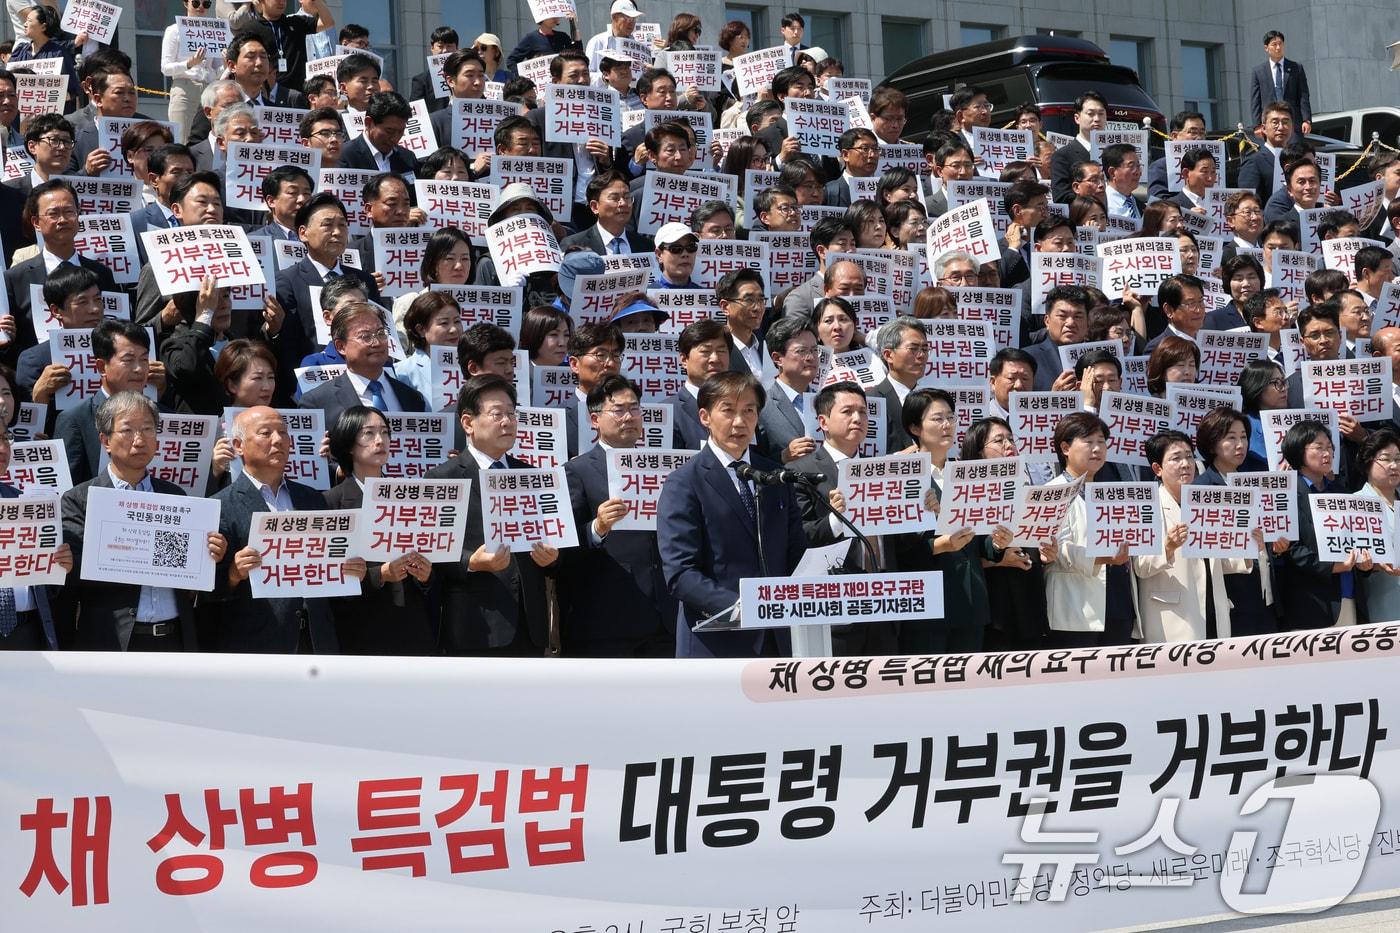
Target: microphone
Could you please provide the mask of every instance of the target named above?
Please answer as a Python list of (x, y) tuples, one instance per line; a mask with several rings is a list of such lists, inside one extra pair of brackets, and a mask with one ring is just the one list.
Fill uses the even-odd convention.
[(759, 485), (776, 485), (783, 484), (794, 485), (799, 483), (810, 484), (819, 484), (826, 478), (820, 473), (779, 469), (771, 471), (765, 471), (757, 469), (746, 463), (739, 461), (734, 469), (739, 477)]
[(746, 462), (740, 461), (736, 461), (733, 468), (738, 477), (743, 480), (752, 482), (758, 485), (764, 485), (769, 484), (768, 474), (755, 468)]

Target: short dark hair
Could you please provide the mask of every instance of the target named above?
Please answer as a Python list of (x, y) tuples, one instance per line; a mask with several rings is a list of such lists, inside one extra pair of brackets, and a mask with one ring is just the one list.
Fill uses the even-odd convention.
[(785, 354), (790, 344), (795, 338), (804, 333), (810, 334), (815, 338), (817, 334), (815, 327), (806, 317), (795, 317), (783, 316), (769, 326), (765, 339), (765, 344), (769, 353), (781, 356)]
[(836, 396), (843, 393), (856, 394), (865, 400), (866, 394), (863, 388), (856, 382), (848, 380), (842, 380), (830, 384), (820, 389), (816, 395), (813, 404), (813, 410), (816, 415), (828, 416), (835, 403)]
[(682, 330), (677, 339), (677, 349), (682, 358), (688, 355), (690, 351), (700, 344), (715, 339), (725, 339), (727, 332), (723, 324), (717, 320), (711, 319), (706, 319), (691, 323)]
[(620, 182), (628, 185), (628, 177), (615, 169), (598, 170), (587, 184), (585, 198), (589, 202), (599, 199), (606, 188), (611, 185)]
[(465, 330), (458, 342), (458, 363), (463, 373), (467, 373), (469, 362), (480, 366), (487, 355), (504, 350), (514, 351), (516, 343), (510, 332), (499, 326), (488, 322), (478, 322)]
[(967, 85), (952, 94), (949, 99), (949, 109), (955, 113), (968, 107), (977, 96), (986, 96), (985, 90), (979, 86)]
[(191, 150), (183, 144), (173, 143), (158, 147), (148, 159), (147, 164), (148, 171), (158, 176), (164, 174), (171, 158), (181, 156), (190, 159), (192, 166), (195, 161)]
[(149, 352), (150, 348), (150, 339), (145, 327), (131, 321), (105, 317), (93, 329), (91, 337), (91, 350), (95, 359), (109, 361), (115, 356), (115, 341), (119, 337), (144, 348)]
[(312, 128), (317, 122), (334, 121), (344, 132), (344, 122), (340, 112), (333, 108), (323, 107), (311, 110), (302, 117), (298, 127), (298, 134), (300, 139), (310, 139), (312, 132)]
[(1370, 433), (1363, 442), (1356, 456), (1356, 471), (1359, 476), (1366, 477), (1372, 464), (1385, 449), (1390, 446), (1400, 447), (1400, 434), (1391, 428), (1385, 427)]
[(1275, 39), (1283, 40), (1286, 41), (1284, 34), (1277, 30), (1269, 30), (1264, 34), (1263, 43), (1266, 46)]
[(1032, 355), (1017, 347), (1007, 347), (998, 351), (991, 360), (989, 366), (989, 376), (999, 376), (1007, 363), (1015, 363), (1029, 366), (1033, 375), (1037, 368), (1036, 360)]
[(1226, 436), (1235, 423), (1243, 424), (1247, 443), (1251, 434), (1251, 426), (1248, 418), (1240, 412), (1230, 407), (1222, 405), (1207, 413), (1197, 426), (1196, 448), (1206, 465), (1213, 465), (1216, 448)]
[(597, 322), (577, 327), (570, 336), (568, 347), (569, 357), (580, 357), (601, 346), (611, 345), (617, 347), (620, 352), (625, 348), (625, 336), (616, 324), (609, 322)]
[(696, 406), (701, 410), (709, 411), (720, 401), (727, 398), (737, 398), (747, 391), (754, 393), (758, 408), (762, 409), (766, 401), (766, 393), (759, 379), (750, 373), (728, 371), (715, 374), (706, 379), (699, 389)]
[(455, 29), (449, 26), (439, 26), (434, 29), (430, 35), (430, 44), (443, 43), (450, 43), (455, 45), (460, 43), (459, 35)]
[(1330, 430), (1323, 422), (1315, 420), (1305, 420), (1292, 425), (1285, 434), (1280, 444), (1280, 452), (1286, 462), (1295, 470), (1301, 470), (1305, 461), (1307, 446), (1320, 437), (1331, 440)]
[(573, 328), (572, 318), (564, 311), (551, 305), (536, 305), (526, 311), (520, 327), (519, 348), (528, 352), (532, 359), (542, 345), (546, 336), (563, 324), (571, 335)]
[(375, 175), (366, 181), (362, 189), (362, 201), (367, 205), (380, 199), (383, 195), (383, 186), (394, 184), (401, 185), (411, 196), (411, 190), (407, 182), (401, 175), (391, 172), (383, 172)]
[(670, 80), (674, 86), (676, 82), (673, 75), (666, 68), (648, 67), (642, 70), (635, 83), (635, 90), (639, 97), (650, 94), (656, 82), (663, 79)]
[(1082, 287), (1071, 285), (1059, 285), (1049, 291), (1044, 297), (1044, 306), (1047, 312), (1057, 303), (1063, 301), (1078, 305), (1086, 314), (1090, 303), (1088, 292)]
[(377, 60), (373, 57), (360, 52), (356, 52), (349, 55), (338, 64), (336, 71), (336, 78), (337, 84), (342, 84), (364, 71), (373, 70), (376, 79), (382, 77), (382, 70)]
[(1297, 329), (1301, 335), (1308, 325), (1316, 321), (1323, 321), (1331, 323), (1340, 333), (1339, 309), (1339, 303), (1333, 299), (1311, 305), (1303, 309), (1298, 315), (1296, 321)]
[(426, 179), (431, 179), (453, 159), (459, 160), (464, 167), (469, 167), (472, 161), (471, 157), (461, 150), (449, 145), (443, 145), (438, 148), (428, 155), (419, 160), (420, 169), (417, 175)]
[(818, 247), (827, 248), (843, 231), (855, 238), (856, 232), (850, 222), (844, 215), (824, 217), (813, 225), (809, 238), (812, 250), (815, 255)]
[(47, 277), (42, 288), (45, 304), (61, 308), (68, 299), (94, 287), (100, 287), (100, 282), (95, 272), (84, 266), (65, 262), (60, 264)]
[(1100, 156), (1100, 161), (1106, 173), (1121, 167), (1126, 159), (1130, 155), (1136, 156), (1139, 152), (1135, 146), (1125, 143), (1120, 143), (1107, 146), (1102, 149)]
[(336, 462), (347, 477), (353, 475), (353, 456), (359, 434), (372, 416), (377, 416), (385, 422), (386, 429), (391, 430), (387, 417), (376, 408), (360, 404), (356, 404), (345, 409), (339, 414), (329, 431), (329, 447), (332, 460)]
[(36, 217), (38, 213), (38, 206), (40, 198), (45, 195), (56, 191), (65, 192), (73, 199), (74, 207), (78, 206), (78, 199), (76, 191), (70, 183), (58, 178), (52, 178), (31, 188), (25, 203), (25, 214), (30, 217)]
[(1193, 341), (1172, 335), (1164, 337), (1149, 356), (1147, 378), (1147, 387), (1150, 394), (1160, 397), (1165, 394), (1166, 372), (1174, 366), (1192, 362), (1199, 370), (1200, 362), (1200, 351), (1198, 345)]
[(944, 390), (935, 388), (919, 388), (907, 394), (900, 413), (902, 426), (912, 439), (918, 437), (922, 429), (922, 422), (927, 409), (935, 401), (945, 402), (951, 411), (956, 411), (956, 399), (952, 394)]
[(1393, 262), (1393, 255), (1386, 249), (1375, 246), (1366, 246), (1358, 250), (1354, 258), (1354, 274), (1359, 278), (1362, 272), (1372, 273), (1380, 269), (1381, 265), (1388, 261)]
[(483, 396), (492, 392), (502, 392), (507, 396), (513, 406), (517, 404), (517, 398), (514, 386), (507, 380), (497, 374), (484, 374), (468, 378), (459, 393), (456, 409), (456, 414), (459, 419), (464, 412), (475, 417), (480, 413)]
[(1006, 191), (1003, 198), (1003, 202), (1007, 217), (1011, 216), (1015, 207), (1025, 207), (1035, 198), (1049, 195), (1050, 189), (1044, 185), (1034, 181), (1024, 179), (1013, 183)]
[(660, 150), (662, 138), (684, 141), (687, 146), (694, 146), (695, 140), (690, 124), (675, 120), (658, 123), (645, 133), (643, 142), (647, 150), (654, 155)]
[(1084, 373), (1089, 367), (1102, 364), (1109, 364), (1113, 366), (1121, 379), (1122, 373), (1122, 363), (1109, 349), (1099, 349), (1082, 354), (1076, 362), (1074, 370), (1077, 379), (1082, 379)]
[(276, 167), (263, 178), (261, 185), (261, 192), (264, 199), (276, 198), (279, 194), (283, 184), (299, 180), (303, 180), (307, 183), (309, 191), (314, 191), (316, 185), (307, 171), (299, 166), (283, 164)]
[(493, 135), (493, 143), (496, 150), (505, 149), (512, 133), (525, 130), (542, 140), (541, 132), (525, 116), (517, 115), (503, 119), (497, 126)]
[(1083, 93), (1075, 100), (1074, 104), (1073, 113), (1076, 115), (1080, 113), (1086, 103), (1095, 102), (1107, 109), (1108, 105), (1105, 98), (1101, 94), (1096, 91), (1091, 90)]
[(1043, 220), (1037, 224), (1032, 234), (1033, 243), (1040, 243), (1047, 239), (1058, 229), (1067, 228), (1074, 234), (1076, 227), (1066, 219), (1052, 212)]
[(610, 373), (602, 378), (588, 393), (586, 397), (587, 410), (591, 413), (597, 413), (601, 411), (609, 398), (616, 393), (626, 391), (632, 392), (640, 402), (642, 395), (641, 389), (631, 380), (617, 373)]
[(1325, 296), (1332, 296), (1349, 287), (1350, 283), (1346, 275), (1339, 270), (1327, 268), (1320, 268), (1314, 270), (1307, 275), (1304, 282), (1305, 297), (1310, 304), (1316, 304), (1322, 302)]
[(231, 40), (226, 50), (225, 59), (230, 65), (238, 60), (244, 47), (251, 42), (255, 42), (263, 48), (264, 53), (268, 52), (269, 47), (267, 43), (268, 37), (262, 29), (244, 29), (236, 33)]
[(440, 227), (433, 233), (425, 250), (420, 270), (424, 282), (428, 284), (437, 284), (436, 266), (457, 245), (465, 245), (470, 248), (471, 240), (463, 231), (455, 227)]
[(213, 188), (222, 197), (223, 188), (220, 177), (211, 171), (196, 171), (190, 174), (181, 176), (172, 184), (170, 200), (172, 204), (181, 202), (195, 186), (202, 184)]
[(1197, 147), (1188, 150), (1183, 155), (1181, 161), (1181, 169), (1185, 171), (1192, 170), (1203, 161), (1209, 159), (1213, 164), (1217, 161), (1215, 155), (1208, 147)]
[(365, 26), (354, 23), (348, 23), (341, 28), (338, 34), (338, 42), (343, 45), (351, 41), (370, 38), (370, 32)]
[(1149, 464), (1162, 464), (1165, 456), (1171, 447), (1178, 444), (1184, 444), (1190, 452), (1194, 448), (1188, 435), (1178, 430), (1169, 429), (1160, 432), (1147, 439), (1142, 446)]
[(28, 123), (23, 138), (25, 143), (35, 142), (48, 133), (55, 130), (67, 133), (70, 138), (75, 138), (75, 131), (71, 123), (63, 115), (56, 113), (46, 113), (35, 117)]
[(388, 91), (381, 91), (372, 95), (366, 108), (365, 117), (367, 121), (372, 121), (377, 124), (388, 118), (398, 117), (406, 121), (412, 118), (412, 108), (404, 97), (396, 92)]
[(1241, 389), (1243, 413), (1250, 415), (1258, 415), (1261, 409), (1260, 403), (1263, 393), (1274, 380), (1282, 377), (1282, 369), (1277, 363), (1267, 359), (1254, 359), (1247, 363), (1237, 376), (1237, 383)]
[(1108, 425), (1096, 415), (1088, 412), (1076, 412), (1062, 418), (1056, 426), (1053, 435), (1053, 444), (1059, 467), (1062, 471), (1066, 465), (1066, 458), (1062, 446), (1079, 439), (1098, 433), (1107, 441), (1111, 433)]
[(1319, 240), (1324, 240), (1332, 238), (1346, 225), (1359, 225), (1359, 221), (1351, 212), (1341, 209), (1324, 212), (1319, 218), (1316, 227), (1316, 233)]
[(1184, 299), (1184, 288), (1193, 288), (1204, 294), (1204, 283), (1194, 275), (1182, 273), (1167, 277), (1161, 282), (1157, 290), (1157, 304), (1159, 308), (1169, 305), (1173, 307), (1179, 307)]
[(417, 350), (426, 350), (427, 345), (418, 328), (427, 324), (440, 311), (450, 308), (460, 316), (460, 309), (450, 292), (425, 289), (414, 298), (402, 319), (402, 328), (412, 349)]
[(798, 66), (792, 66), (778, 71), (774, 76), (771, 82), (771, 91), (774, 97), (787, 97), (793, 84), (800, 83), (810, 83), (815, 89), (815, 80), (805, 69)]
[(740, 286), (745, 283), (758, 285), (762, 290), (763, 284), (763, 276), (759, 269), (752, 267), (745, 267), (726, 272), (716, 285), (716, 295), (722, 300), (732, 300), (738, 296)]
[(1009, 422), (1005, 419), (997, 416), (990, 416), (978, 420), (969, 426), (959, 452), (959, 459), (966, 461), (969, 460), (982, 459), (981, 452), (986, 445), (992, 428), (997, 426), (1005, 428), (1009, 433), (1014, 433)]
[(862, 142), (878, 142), (877, 138), (871, 130), (864, 128), (858, 127), (844, 131), (838, 139), (837, 144), (837, 149), (843, 151), (852, 149)]
[(780, 23), (781, 27), (802, 26), (805, 30), (805, 21), (801, 14), (795, 12), (791, 12), (786, 14), (781, 18)]
[(338, 87), (333, 76), (325, 74), (320, 74), (315, 76), (308, 78), (303, 86), (303, 94), (309, 98), (326, 93), (334, 93), (338, 95)]
[(335, 195), (328, 192), (321, 192), (312, 196), (297, 212), (295, 219), (295, 223), (298, 228), (309, 224), (312, 216), (323, 208), (334, 207), (348, 222), (348, 214), (342, 202)]

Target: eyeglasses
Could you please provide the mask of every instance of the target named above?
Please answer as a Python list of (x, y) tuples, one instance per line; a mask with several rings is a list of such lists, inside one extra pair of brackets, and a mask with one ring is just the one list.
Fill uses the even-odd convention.
[(1319, 453), (1332, 454), (1336, 448), (1329, 442), (1323, 442), (1306, 445), (1305, 449), (1315, 453)]
[(944, 163), (943, 168), (958, 171), (967, 171), (975, 168), (975, 163), (971, 161), (953, 161)]
[(37, 140), (52, 148), (59, 149), (72, 148), (75, 144), (74, 139), (70, 137), (50, 135), (41, 137)]
[(364, 428), (359, 431), (357, 435), (358, 440), (364, 442), (371, 442), (378, 439), (390, 440), (390, 431), (386, 428)]
[(387, 328), (381, 328), (376, 330), (358, 331), (350, 335), (358, 342), (366, 344), (373, 344), (387, 342), (389, 336), (389, 332)]
[(583, 355), (600, 363), (606, 365), (620, 363), (622, 357), (621, 353), (612, 352), (600, 350), (595, 350)]
[(662, 147), (659, 151), (659, 155), (670, 156), (677, 156), (686, 154), (691, 151), (691, 147), (687, 145), (685, 146), (668, 146)]
[(1287, 380), (1279, 378), (1268, 381), (1269, 386), (1277, 390), (1286, 390), (1287, 386)]
[(1335, 330), (1331, 330), (1324, 332), (1303, 333), (1302, 339), (1306, 341), (1322, 342), (1325, 341), (1335, 341), (1339, 339), (1339, 332)]
[(311, 136), (324, 140), (331, 140), (333, 139), (344, 140), (348, 138), (348, 134), (343, 131), (334, 129), (323, 129), (312, 132)]
[(930, 351), (928, 343), (916, 344), (902, 344), (900, 349), (917, 356), (926, 356)]
[(874, 153), (878, 153), (879, 148), (867, 145), (860, 145), (851, 147), (845, 151), (852, 151), (861, 152), (867, 154)]
[(795, 346), (789, 348), (789, 354), (798, 359), (811, 359), (819, 356), (819, 349), (815, 347), (808, 348)]
[(642, 408), (640, 404), (633, 404), (631, 405), (602, 408), (602, 412), (616, 418), (631, 417), (640, 417), (642, 413)]
[(119, 437), (130, 438), (135, 436), (150, 437), (155, 437), (157, 434), (157, 429), (153, 426), (146, 426), (139, 428), (123, 428), (113, 431), (113, 437)]
[(1262, 217), (1263, 213), (1262, 210), (1255, 208), (1251, 208), (1247, 209), (1237, 209), (1232, 216), (1255, 217)]
[(800, 210), (799, 206), (794, 203), (784, 202), (771, 205), (769, 209), (789, 216), (798, 214)]
[(751, 294), (745, 295), (739, 295), (727, 300), (732, 304), (737, 304), (751, 306), (764, 304), (764, 297), (761, 293), (756, 295)]
[(80, 216), (78, 210), (71, 209), (56, 209), (43, 212), (41, 216), (50, 221), (56, 221), (70, 219), (76, 219)]

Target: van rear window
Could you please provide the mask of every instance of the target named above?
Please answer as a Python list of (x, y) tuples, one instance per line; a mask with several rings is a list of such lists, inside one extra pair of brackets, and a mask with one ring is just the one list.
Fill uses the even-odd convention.
[(1052, 63), (1039, 67), (1036, 77), (1038, 103), (1071, 102), (1088, 90), (1099, 91), (1111, 107), (1123, 107), (1156, 110), (1158, 105), (1140, 87), (1130, 69), (1100, 64)]

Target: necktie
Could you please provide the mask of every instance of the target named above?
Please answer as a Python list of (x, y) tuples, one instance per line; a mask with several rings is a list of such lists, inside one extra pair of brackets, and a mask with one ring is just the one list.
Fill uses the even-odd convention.
[[(755, 498), (748, 484), (747, 480), (739, 477), (738, 488), (740, 497), (751, 521), (756, 521), (757, 515), (757, 508)], [(738, 464), (743, 461), (734, 461), (730, 468), (737, 470)]]
[(800, 393), (793, 397), (793, 404), (795, 409), (800, 412), (804, 409), (804, 396)]
[(610, 255), (621, 255), (626, 247), (626, 242), (623, 236), (619, 235), (612, 240), (610, 244)]
[(6, 587), (0, 589), (0, 637), (9, 637), (17, 627), (18, 622), (13, 589)]
[(1275, 100), (1281, 100), (1284, 98), (1284, 83), (1282, 62), (1280, 61), (1274, 65), (1275, 81)]
[(1138, 209), (1133, 195), (1129, 194), (1124, 196), (1124, 204), (1129, 217), (1136, 219), (1140, 219)]
[(500, 460), (496, 460), (490, 465), (489, 469), (494, 470), (502, 470), (508, 468), (505, 463)]
[(369, 382), (367, 390), (373, 407), (382, 412), (386, 412), (387, 408), (381, 384), (376, 380)]

